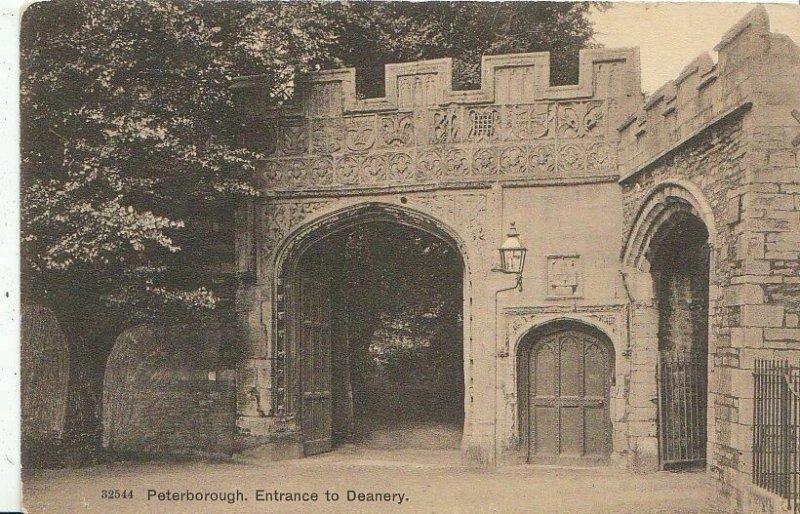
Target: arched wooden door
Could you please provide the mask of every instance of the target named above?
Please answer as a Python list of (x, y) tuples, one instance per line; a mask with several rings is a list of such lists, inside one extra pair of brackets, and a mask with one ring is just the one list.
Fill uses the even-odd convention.
[(520, 375), (522, 405), (521, 414), (522, 440), (527, 449), (528, 462), (570, 464), (606, 464), (611, 451), (611, 425), (609, 411), (610, 389), (613, 370), (613, 356), (611, 347), (601, 335), (575, 328), (566, 328), (533, 337), (521, 354)]

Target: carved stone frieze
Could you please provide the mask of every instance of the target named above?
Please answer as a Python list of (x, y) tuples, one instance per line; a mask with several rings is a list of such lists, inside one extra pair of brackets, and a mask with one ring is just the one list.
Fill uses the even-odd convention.
[(262, 163), (258, 177), (263, 187), (296, 189), (326, 187), (392, 186), (423, 182), (542, 178), (556, 179), (615, 174), (617, 166), (617, 145), (604, 137), (607, 101), (565, 101), (486, 106), (434, 108), (424, 111), (314, 118), (307, 122), (288, 120), (278, 124), (276, 153)]
[(288, 156), (292, 156), (304, 154), (308, 152), (309, 144), (309, 136), (307, 124), (303, 122), (293, 122), (280, 125), (278, 131), (278, 142), (277, 149), (278, 153)]
[(359, 171), (362, 165), (362, 159), (355, 155), (347, 154), (335, 161), (335, 170), (334, 175), (338, 184), (347, 185), (353, 185), (358, 183)]
[(586, 162), (588, 170), (611, 169), (615, 169), (617, 165), (616, 156), (616, 152), (607, 143), (601, 142), (591, 144), (587, 149), (586, 154), (587, 155)]
[(334, 177), (333, 178), (334, 172), (333, 160), (329, 158), (321, 158), (313, 161), (313, 165), (311, 167), (311, 177), (317, 184), (324, 185), (329, 185), (333, 183)]
[(464, 150), (459, 148), (451, 148), (445, 152), (445, 175), (449, 177), (464, 177), (469, 174), (470, 166), (470, 161), (468, 153)]
[(586, 155), (584, 147), (578, 143), (569, 143), (559, 147), (557, 159), (557, 166), (559, 171), (568, 172), (585, 169)]
[(460, 139), (460, 123), (461, 121), (459, 111), (455, 109), (443, 109), (433, 111), (430, 135), (430, 143), (435, 144), (444, 144), (458, 142)]
[(368, 184), (378, 184), (386, 181), (387, 177), (386, 160), (383, 155), (370, 155), (364, 158), (360, 171), (361, 183)]
[(501, 125), (501, 115), (499, 107), (476, 107), (468, 110), (467, 117), (468, 127), (467, 140), (474, 142), (489, 141), (493, 141), (501, 138), (503, 129)]
[(552, 174), (556, 169), (556, 158), (557, 154), (555, 149), (555, 145), (539, 145), (530, 148), (527, 154), (527, 159), (530, 173), (545, 176)]
[(472, 174), (476, 176), (492, 176), (497, 174), (498, 168), (497, 164), (498, 160), (496, 150), (489, 148), (480, 148), (475, 151), (472, 162)]
[(388, 179), (393, 182), (401, 183), (410, 181), (414, 176), (414, 165), (410, 155), (403, 153), (396, 153), (392, 154), (389, 154), (386, 164), (387, 165)]
[(558, 111), (557, 120), (559, 137), (568, 138), (598, 137), (604, 135), (604, 123), (603, 102), (566, 102), (558, 104)]
[(505, 123), (510, 139), (516, 139), (520, 140), (533, 139), (553, 138), (555, 131), (555, 105), (548, 103), (513, 106), (508, 107)]
[(345, 118), (345, 141), (347, 150), (358, 152), (362, 152), (370, 150), (375, 144), (378, 135), (377, 118), (374, 114), (373, 115), (357, 116)]
[(500, 164), (499, 173), (503, 175), (513, 176), (514, 175), (524, 175), (529, 171), (528, 160), (522, 147), (514, 145), (503, 149), (500, 156)]
[(610, 305), (590, 305), (574, 307), (575, 306), (561, 305), (535, 306), (506, 309), (504, 313), (506, 330), (505, 345), (506, 350), (510, 349), (520, 338), (526, 332), (531, 328), (541, 323), (558, 316), (586, 318), (600, 322), (612, 331), (609, 337), (619, 337), (623, 336), (626, 320), (625, 305), (608, 304)]
[(393, 148), (411, 146), (414, 141), (414, 119), (412, 115), (408, 114), (399, 114), (397, 115), (383, 116), (380, 121), (381, 125), (381, 142), (382, 146)]
[(410, 152), (342, 152), (334, 154), (274, 159), (267, 159), (260, 164), (259, 179), (263, 187), (291, 189), (326, 186), (386, 186), (438, 181), (492, 180), (498, 178), (522, 178), (577, 177), (600, 173), (613, 174), (617, 167), (616, 148), (603, 141), (570, 140), (545, 144), (497, 144), (490, 147), (479, 147), (472, 149), (463, 146), (433, 147)]
[(343, 150), (343, 134), (340, 120), (335, 119), (333, 120), (314, 120), (312, 123), (312, 152), (324, 155), (337, 153)]
[(422, 181), (426, 181), (435, 180), (441, 178), (443, 174), (443, 159), (437, 151), (433, 150), (428, 150), (423, 152), (418, 156), (417, 163), (417, 178)]
[(262, 233), (261, 247), (262, 251), (262, 258), (269, 260), (279, 246), (287, 236), (315, 213), (331, 204), (331, 201), (314, 201), (312, 202), (272, 203), (266, 204), (263, 208), (264, 229)]

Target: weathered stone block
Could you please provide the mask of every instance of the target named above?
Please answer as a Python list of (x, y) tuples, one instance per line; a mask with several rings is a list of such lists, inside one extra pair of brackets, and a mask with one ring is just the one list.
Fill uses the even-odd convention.
[[(790, 167), (794, 167), (798, 164), (796, 159), (797, 155), (796, 151), (789, 149), (774, 149), (769, 156), (769, 165), (782, 168)], [(785, 94), (781, 93), (782, 98), (780, 102), (785, 101)]]
[(744, 259), (742, 266), (742, 273), (748, 275), (764, 275), (769, 274), (771, 268), (770, 261), (761, 259)]
[(751, 370), (743, 369), (730, 369), (731, 389), (731, 396), (738, 398), (752, 398), (753, 392), (753, 378)]
[(747, 233), (741, 235), (737, 240), (736, 254), (739, 259), (763, 259), (764, 255), (765, 247), (764, 248), (765, 241), (763, 233)]
[(742, 308), (742, 325), (746, 327), (782, 327), (784, 320), (784, 307), (781, 305), (744, 305)]
[(643, 437), (656, 437), (657, 433), (657, 430), (655, 421), (630, 421), (628, 424), (628, 433), (630, 436)]
[(800, 347), (800, 328), (790, 328), (776, 329), (766, 328), (764, 331), (764, 339), (767, 341), (783, 341), (795, 343)]
[[(800, 183), (800, 175), (794, 167), (796, 165), (793, 163), (781, 168), (766, 168), (756, 170), (753, 174), (755, 182), (782, 183), (780, 184), (796, 183), (794, 184)], [(775, 161), (770, 155), (769, 160), (771, 165), (775, 165)]]
[(733, 327), (730, 329), (731, 335), (731, 345), (738, 348), (759, 348), (763, 346), (763, 328), (741, 327)]
[(640, 473), (645, 473), (657, 471), (659, 466), (658, 443), (657, 437), (653, 436), (639, 436), (631, 439), (632, 446), (634, 446), (634, 456), (631, 463), (631, 470)]
[(743, 204), (746, 209), (762, 209), (770, 211), (778, 210), (791, 211), (794, 209), (794, 199), (792, 195), (786, 194), (748, 193), (743, 196)]
[(742, 284), (738, 285), (732, 285), (725, 289), (725, 302), (729, 305), (762, 304), (764, 303), (764, 292), (761, 286), (753, 284)]
[(779, 284), (784, 282), (784, 277), (777, 275), (743, 275), (731, 278), (731, 284)]

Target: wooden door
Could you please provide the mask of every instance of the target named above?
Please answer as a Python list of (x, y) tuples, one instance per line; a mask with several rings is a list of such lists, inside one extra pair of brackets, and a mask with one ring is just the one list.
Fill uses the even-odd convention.
[(611, 426), (609, 412), (610, 383), (612, 362), (609, 347), (597, 337), (579, 330), (563, 330), (542, 337), (531, 347), (527, 363), (527, 441), (529, 462), (572, 464), (606, 464), (611, 450)]
[(300, 280), (300, 293), (299, 298), (300, 310), (299, 325), (296, 330), (299, 336), (300, 364), (301, 416), (305, 456), (329, 451), (332, 446), (331, 341), (330, 303), (329, 286), (326, 280), (305, 277)]

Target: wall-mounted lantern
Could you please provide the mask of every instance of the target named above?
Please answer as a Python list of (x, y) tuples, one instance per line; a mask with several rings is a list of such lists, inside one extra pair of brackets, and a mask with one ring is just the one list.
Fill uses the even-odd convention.
[(514, 222), (511, 222), (507, 238), (498, 250), (500, 255), (500, 268), (494, 268), (493, 271), (517, 275), (517, 280), (515, 285), (506, 290), (517, 289), (522, 292), (522, 275), (524, 267), (527, 250), (521, 243), (519, 233), (518, 233)]

